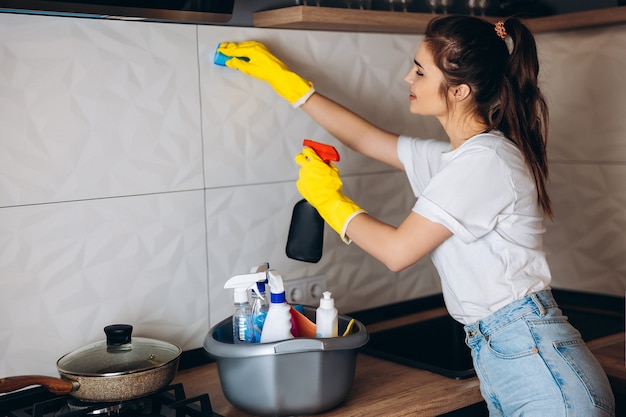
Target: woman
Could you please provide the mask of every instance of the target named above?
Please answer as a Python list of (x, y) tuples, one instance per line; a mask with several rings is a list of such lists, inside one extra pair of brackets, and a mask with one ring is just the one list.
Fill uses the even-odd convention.
[(295, 159), (301, 167), (298, 190), (346, 242), (350, 240), (397, 272), (430, 254), (440, 275), (447, 309), (454, 318), (463, 324), (482, 392), (491, 416), (614, 416), (614, 398), (605, 373), (556, 304), (549, 288), (551, 276), (542, 248), (543, 216), (553, 217), (546, 186), (548, 172), (546, 150), (547, 106), (536, 82), (539, 68), (534, 37), (522, 23), (514, 18), (493, 25), (481, 19), (464, 16), (449, 16), (431, 20), (408, 75), (410, 111), (417, 115), (434, 115), (444, 127), (450, 143), (405, 137), (382, 130), (315, 91), (312, 84), (292, 72), (261, 44), (250, 42), (221, 44), (218, 50), (228, 56), (249, 58), (228, 60), (228, 66), (266, 81), (295, 107), (301, 107), (325, 129), (350, 148), (405, 171), (418, 201), (399, 227), (390, 226), (370, 216), (343, 193), (337, 167), (323, 163), (311, 149), (306, 148)]

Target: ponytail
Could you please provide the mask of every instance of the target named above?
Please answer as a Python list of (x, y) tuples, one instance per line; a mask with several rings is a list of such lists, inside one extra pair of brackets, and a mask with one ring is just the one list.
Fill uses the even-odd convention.
[(470, 86), (475, 104), (475, 112), (486, 123), (488, 130), (499, 130), (520, 149), (533, 176), (536, 185), (539, 204), (549, 218), (554, 217), (546, 188), (548, 173), (546, 146), (548, 122), (548, 111), (546, 102), (538, 86), (538, 76), (539, 66), (535, 41), (530, 31), (519, 20), (512, 18), (494, 25), (480, 18), (465, 16), (447, 16), (431, 20), (425, 31), (425, 39), (437, 65), (444, 75), (443, 93), (451, 86), (465, 84)]
[(539, 66), (535, 41), (530, 31), (518, 19), (509, 19), (504, 22), (504, 28), (512, 46), (499, 95), (500, 108), (503, 116), (496, 127), (519, 148), (531, 170), (537, 187), (538, 200), (544, 212), (549, 218), (553, 217), (551, 202), (546, 189), (546, 183), (548, 178), (547, 143), (548, 123), (549, 115), (546, 102), (538, 86), (538, 78)]

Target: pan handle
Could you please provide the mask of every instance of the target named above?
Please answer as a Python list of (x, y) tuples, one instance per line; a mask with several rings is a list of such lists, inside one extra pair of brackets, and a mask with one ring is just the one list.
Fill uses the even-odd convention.
[(40, 385), (46, 388), (50, 392), (54, 394), (61, 395), (67, 394), (78, 389), (80, 385), (78, 382), (40, 375), (28, 375), (24, 376), (17, 376), (0, 378), (0, 393), (8, 393), (33, 385)]

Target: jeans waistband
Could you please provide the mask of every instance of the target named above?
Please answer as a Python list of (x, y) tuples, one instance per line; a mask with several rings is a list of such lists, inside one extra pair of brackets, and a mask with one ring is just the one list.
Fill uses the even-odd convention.
[(528, 295), (507, 305), (486, 318), (472, 325), (466, 326), (466, 328), (472, 328), (479, 330), (483, 333), (487, 332), (519, 318), (536, 310), (543, 317), (546, 313), (546, 309), (558, 307), (558, 305), (554, 299), (550, 289), (546, 289), (541, 291)]

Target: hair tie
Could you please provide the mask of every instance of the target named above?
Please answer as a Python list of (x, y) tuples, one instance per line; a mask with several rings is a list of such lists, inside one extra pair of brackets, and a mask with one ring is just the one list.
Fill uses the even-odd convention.
[(507, 33), (503, 21), (497, 21), (499, 22), (495, 23), (495, 28), (494, 28), (498, 36), (503, 40), (505, 40), (507, 36)]

